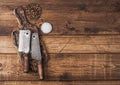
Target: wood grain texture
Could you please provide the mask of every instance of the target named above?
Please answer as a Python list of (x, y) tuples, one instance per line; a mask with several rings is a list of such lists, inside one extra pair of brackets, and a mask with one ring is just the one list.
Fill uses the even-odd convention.
[[(26, 74), (22, 72), (21, 64), (17, 55), (17, 50), (13, 44), (12, 40), (9, 36), (13, 30), (18, 29), (18, 24), (16, 18), (13, 14), (14, 8), (21, 5), (25, 5), (33, 2), (40, 3), (43, 9), (43, 12), (41, 18), (45, 21), (50, 22), (53, 26), (53, 30), (50, 34), (46, 35), (42, 34), (49, 56), (47, 62), (44, 62), (44, 80), (99, 80), (92, 82), (81, 82), (77, 81), (63, 82), (56, 81), (54, 82), (50, 81), (32, 82), (28, 82), (29, 85), (39, 85), (37, 84), (52, 85), (89, 85), (119, 85), (120, 83), (119, 81), (98, 81), (101, 80), (120, 80), (120, 61), (119, 63), (120, 55), (120, 1), (118, 0), (68, 0), (15, 0), (0, 0), (0, 36), (0, 51), (0, 80), (35, 80), (39, 80), (39, 77), (37, 73)], [(0, 82), (0, 85), (15, 85), (28, 84), (24, 81), (20, 82), (20, 81), (16, 82), (8, 81), (6, 82)], [(35, 24), (39, 26), (41, 22), (39, 19)]]
[[(44, 36), (43, 39), (48, 50), (49, 56), (48, 58), (48, 62), (44, 64), (44, 80), (117, 80), (120, 78), (119, 69), (120, 65), (119, 60), (120, 52), (119, 48), (120, 44), (120, 36), (118, 35), (110, 36), (106, 35), (108, 36), (61, 36), (63, 37), (57, 36)], [(22, 73), (21, 64), (20, 66), (19, 57), (18, 59), (17, 55), (13, 55), (13, 53), (15, 54), (17, 53), (17, 49), (15, 49), (15, 47), (12, 42), (12, 40), (10, 36), (1, 36), (0, 39), (0, 43), (4, 43), (2, 44), (0, 44), (1, 62), (3, 66), (6, 65), (1, 72), (0, 80), (39, 80), (38, 75), (33, 73), (29, 74)], [(15, 61), (12, 62), (13, 58)]]
[(0, 54), (0, 80), (38, 80), (39, 78), (36, 73), (30, 73), (28, 74), (23, 72), (23, 69), (21, 64), (20, 59), (17, 54)]
[(37, 82), (29, 81), (2, 81), (4, 82), (0, 82), (0, 85), (24, 85), (22, 84), (31, 85), (102, 85), (100, 84), (105, 85), (119, 85), (120, 83), (120, 81), (62, 81), (64, 82), (58, 81), (38, 81), (40, 82), (36, 81)]
[[(79, 37), (71, 36), (62, 36), (64, 37), (56, 36), (57, 37), (49, 36), (45, 36), (47, 37), (43, 37), (44, 42), (47, 50), (49, 54), (50, 53), (120, 53), (120, 36), (77, 36)], [(1, 36), (0, 39), (0, 43), (3, 43), (1, 44), (0, 45), (0, 53), (17, 53), (17, 50), (13, 44), (12, 38), (8, 36)]]
[[(120, 54), (63, 54), (59, 53), (61, 54), (49, 54), (49, 56), (47, 60), (48, 61), (43, 64), (44, 70), (43, 68), (44, 76), (44, 80), (118, 80), (120, 77), (120, 71), (119, 73), (120, 68), (120, 64), (119, 60)], [(21, 64), (18, 56), (16, 55), (18, 54), (0, 54), (0, 80), (29, 80), (33, 81), (35, 80), (39, 80), (39, 77), (37, 73), (23, 73)]]
[(116, 80), (120, 78), (120, 74), (119, 70), (120, 70), (119, 66), (120, 66), (119, 60), (120, 54), (51, 54), (49, 60), (47, 64), (48, 65), (46, 70), (45, 71), (45, 79), (47, 80), (51, 79), (49, 80)]
[[(53, 1), (45, 0), (46, 1), (40, 0), (29, 0), (25, 1), (21, 0), (13, 1), (15, 0), (8, 1), (10, 0), (0, 1), (0, 35), (10, 35), (10, 34), (14, 28), (15, 30), (18, 26), (17, 25), (17, 21), (14, 16), (13, 13), (14, 8), (20, 5), (25, 5), (33, 2), (40, 3), (43, 9), (42, 17), (43, 21), (47, 21), (53, 24), (53, 26), (54, 30), (48, 35), (72, 35), (91, 34), (120, 34), (119, 23), (120, 25), (120, 14), (119, 12), (120, 10), (119, 3), (120, 5), (119, 0), (110, 0), (106, 1), (102, 0), (93, 0), (94, 3), (90, 3), (92, 2), (88, 0), (81, 1), (77, 0), (75, 2), (71, 1), (54, 1), (54, 4)], [(40, 23), (39, 19), (37, 22), (38, 22), (37, 25), (41, 24)], [(12, 23), (13, 22), (15, 23)], [(2, 24), (3, 23), (5, 24)]]

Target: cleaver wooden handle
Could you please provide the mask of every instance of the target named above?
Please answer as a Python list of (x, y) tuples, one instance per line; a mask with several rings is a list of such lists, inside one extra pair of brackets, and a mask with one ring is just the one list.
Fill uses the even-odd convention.
[(24, 54), (23, 57), (24, 59), (23, 62), (24, 60), (23, 65), (23, 70), (26, 74), (29, 70), (29, 63), (28, 54)]
[(42, 67), (42, 62), (40, 61), (38, 61), (38, 70), (39, 78), (42, 79), (43, 79), (43, 73), (42, 70), (43, 72)]

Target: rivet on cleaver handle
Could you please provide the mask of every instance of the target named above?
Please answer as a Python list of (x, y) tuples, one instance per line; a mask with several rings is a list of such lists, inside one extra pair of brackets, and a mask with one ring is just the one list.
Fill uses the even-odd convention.
[(31, 47), (31, 55), (32, 59), (38, 60), (38, 72), (40, 79), (43, 79), (42, 68), (42, 58), (40, 46), (39, 37), (38, 33), (32, 33)]
[(29, 53), (30, 49), (30, 43), (31, 31), (29, 30), (20, 30), (19, 33), (19, 44), (18, 51), (20, 52), (27, 53), (25, 54)]

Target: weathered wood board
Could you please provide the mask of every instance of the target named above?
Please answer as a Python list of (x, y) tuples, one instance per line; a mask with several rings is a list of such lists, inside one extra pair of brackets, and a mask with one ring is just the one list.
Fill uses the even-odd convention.
[[(48, 54), (51, 56), (48, 58), (48, 62), (45, 64), (44, 65), (44, 79), (47, 80), (118, 80), (120, 76), (119, 67), (120, 67), (119, 56), (120, 54), (76, 54), (64, 54), (60, 53), (62, 54)], [(22, 68), (22, 64), (21, 66), (18, 56), (17, 58), (17, 54), (1, 54), (0, 57), (1, 61), (0, 62), (0, 80), (39, 80), (38, 74), (36, 73), (31, 73), (29, 74), (23, 73)]]
[(17, 28), (17, 22), (15, 17), (13, 14), (13, 9), (17, 6), (21, 5), (25, 5), (33, 2), (40, 3), (43, 9), (42, 17), (43, 21), (48, 21), (52, 23), (54, 28), (54, 30), (48, 35), (72, 35), (91, 34), (120, 34), (120, 30), (119, 26), (120, 22), (120, 6), (119, 8), (120, 3), (119, 0), (107, 0), (109, 1), (103, 0), (91, 0), (93, 1), (86, 0), (82, 1), (78, 0), (76, 0), (73, 2), (72, 0), (66, 1), (68, 0), (56, 0), (58, 1), (52, 0), (53, 1), (45, 0), (26, 0), (28, 1), (19, 0), (13, 1), (15, 0), (6, 0), (0, 2), (0, 35), (9, 35), (12, 31), (12, 30)]
[[(44, 79), (47, 80), (118, 80), (120, 77), (120, 71), (119, 73), (120, 67), (119, 69), (120, 65), (119, 59), (120, 55), (119, 45), (120, 46), (119, 42), (120, 36), (80, 36), (76, 37), (72, 36), (61, 37), (45, 36), (43, 39), (48, 50), (49, 55), (48, 60), (44, 65)], [(12, 39), (8, 36), (1, 36), (0, 39), (1, 43), (4, 43), (0, 45), (0, 56), (1, 60), (0, 62), (2, 66), (1, 67), (2, 69), (0, 73), (0, 80), (39, 80), (38, 76), (39, 75), (35, 73), (27, 74), (22, 72), (22, 67), (20, 63), (19, 58), (16, 53), (17, 53), (15, 46), (12, 43)], [(73, 50), (73, 46), (78, 46), (76, 47)], [(87, 49), (88, 47), (89, 49), (89, 50)]]
[[(117, 36), (61, 36), (63, 37), (57, 36), (45, 36), (44, 35), (43, 40), (47, 49), (48, 53), (107, 53), (105, 54), (112, 53), (120, 53), (120, 37), (119, 35)], [(17, 49), (13, 44), (12, 38), (9, 36), (1, 36), (0, 39), (0, 43), (3, 43), (1, 44), (0, 45), (0, 53), (17, 53)]]
[(2, 81), (4, 82), (0, 82), (0, 85), (24, 85), (22, 84), (31, 85), (119, 85), (120, 83), (119, 81), (106, 81), (108, 82), (104, 81), (99, 81), (101, 82), (97, 81)]
[[(40, 3), (43, 9), (43, 12), (41, 18), (45, 21), (51, 22), (53, 26), (53, 30), (49, 35), (42, 34), (47, 50), (49, 55), (48, 60), (44, 65), (44, 80), (83, 80), (81, 81), (87, 80), (99, 80), (97, 82), (90, 82), (86, 83), (77, 81), (71, 82), (54, 82), (50, 81), (34, 82), (28, 82), (29, 85), (33, 85), (42, 84), (46, 85), (50, 84), (57, 85), (84, 85), (102, 85), (100, 84), (107, 85), (119, 85), (120, 83), (119, 81), (115, 81), (113, 82), (108, 80), (120, 80), (120, 61), (119, 63), (120, 57), (120, 1), (118, 0), (68, 0), (15, 0), (17, 1), (11, 0), (0, 0), (0, 56), (0, 80), (30, 80), (34, 81), (35, 80), (39, 80), (37, 73), (33, 73), (27, 74), (22, 72), (21, 64), (19, 58), (17, 54), (17, 50), (13, 44), (10, 35), (13, 30), (18, 28), (18, 24), (16, 18), (13, 14), (13, 9), (20, 5), (25, 5), (29, 3), (34, 3), (32, 2)], [(8, 82), (0, 83), (0, 85), (13, 85), (11, 84), (17, 85), (26, 83), (27, 82), (22, 82)], [(36, 21), (36, 25), (39, 26), (40, 20)], [(105, 81), (101, 83), (100, 79)]]

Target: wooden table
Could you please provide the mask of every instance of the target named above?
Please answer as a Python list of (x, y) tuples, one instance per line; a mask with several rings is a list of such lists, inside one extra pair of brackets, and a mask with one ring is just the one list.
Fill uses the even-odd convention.
[[(118, 0), (61, 0), (5, 0), (1, 0), (0, 3), (0, 80), (13, 80), (11, 81), (1, 82), (0, 85), (19, 85), (27, 82), (26, 85), (33, 85), (42, 84), (49, 85), (47, 84), (56, 85), (64, 85), (68, 84), (75, 85), (73, 84), (84, 85), (82, 84), (89, 85), (101, 85), (101, 83), (104, 85), (119, 85), (120, 75), (120, 1)], [(41, 18), (45, 21), (52, 23), (53, 27), (53, 31), (47, 35), (42, 35), (49, 55), (48, 60), (44, 65), (44, 81), (39, 82), (39, 77), (37, 73), (31, 73), (29, 74), (23, 73), (22, 68), (17, 52), (17, 50), (13, 44), (10, 35), (13, 30), (18, 28), (18, 24), (16, 18), (13, 14), (13, 9), (18, 6), (28, 4), (33, 2), (40, 3), (43, 9)], [(59, 82), (58, 80), (70, 80), (70, 81)], [(25, 81), (19, 81), (23, 79)], [(50, 81), (45, 81), (47, 80), (52, 80)], [(57, 81), (51, 81), (53, 80), (57, 80)], [(39, 21), (36, 23), (39, 24)]]

